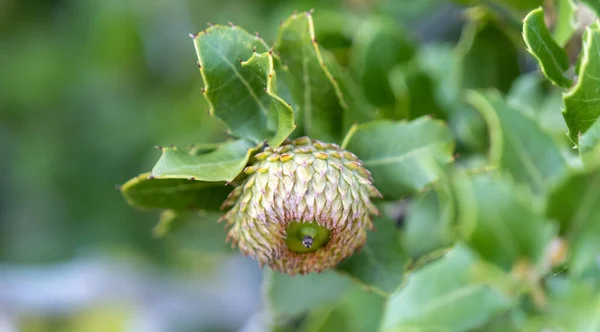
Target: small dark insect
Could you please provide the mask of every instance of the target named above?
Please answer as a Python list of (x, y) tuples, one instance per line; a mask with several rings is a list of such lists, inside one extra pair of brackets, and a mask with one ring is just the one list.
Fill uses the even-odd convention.
[(311, 248), (313, 244), (313, 239), (312, 237), (307, 235), (308, 236), (304, 236), (302, 240), (302, 244), (307, 248)]

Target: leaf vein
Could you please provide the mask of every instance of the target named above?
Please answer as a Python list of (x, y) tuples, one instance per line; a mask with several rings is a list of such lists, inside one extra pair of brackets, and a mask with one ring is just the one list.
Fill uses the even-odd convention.
[(239, 79), (246, 88), (256, 103), (259, 107), (266, 115), (267, 109), (260, 99), (255, 93), (248, 81), (244, 78), (231, 62), (226, 58), (224, 54), (219, 51), (218, 48), (214, 47), (211, 43), (205, 42), (204, 44), (210, 47), (213, 51), (216, 54), (229, 66), (234, 73)]

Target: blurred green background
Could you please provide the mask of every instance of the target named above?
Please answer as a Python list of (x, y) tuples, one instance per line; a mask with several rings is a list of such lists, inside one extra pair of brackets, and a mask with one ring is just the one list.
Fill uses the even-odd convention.
[[(0, 205), (0, 331), (211, 331), (250, 330), (260, 318), (260, 271), (253, 261), (233, 255), (219, 257), (181, 250), (180, 246), (153, 237), (152, 228), (158, 219), (158, 214), (144, 213), (130, 208), (115, 187), (136, 175), (150, 169), (161, 153), (152, 146), (174, 144), (179, 146), (222, 141), (226, 136), (221, 122), (208, 116), (193, 46), (188, 34), (206, 28), (206, 22), (225, 23), (230, 21), (252, 32), (257, 30), (268, 43), (275, 38), (278, 24), (293, 11), (314, 8), (317, 32), (334, 24), (324, 13), (348, 13), (359, 19), (375, 14), (388, 17), (406, 27), (410, 38), (422, 43), (439, 42), (458, 43), (464, 19), (460, 5), (444, 0), (344, 0), (332, 1), (218, 0), (131, 0), (0, 0)], [(190, 236), (187, 241), (203, 241)]]
[(153, 146), (174, 144), (182, 147), (194, 143), (222, 141), (226, 136), (219, 121), (207, 115), (208, 108), (200, 91), (202, 82), (196, 66), (196, 55), (188, 34), (206, 28), (206, 22), (226, 23), (230, 20), (250, 31), (258, 31), (267, 42), (274, 40), (279, 22), (294, 10), (328, 7), (342, 13), (348, 10), (359, 15), (381, 10), (404, 21), (435, 15), (435, 1), (377, 1), (343, 1), (323, 3), (318, 1), (221, 0), (217, 1), (173, 1), (157, 0), (141, 1), (35, 0), (29, 1), (3, 0), (0, 4), (0, 143), (2, 150), (0, 180), (0, 259), (15, 262), (49, 262), (67, 259), (82, 250), (97, 249), (131, 252), (155, 259), (168, 259), (168, 254), (148, 229), (157, 218), (131, 210), (114, 187), (135, 175), (150, 169), (160, 154)]

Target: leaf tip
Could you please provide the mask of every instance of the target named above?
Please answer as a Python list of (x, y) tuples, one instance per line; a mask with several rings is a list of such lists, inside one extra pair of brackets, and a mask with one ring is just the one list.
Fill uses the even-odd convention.
[(164, 148), (163, 146), (158, 145), (154, 147), (156, 148), (162, 152)]

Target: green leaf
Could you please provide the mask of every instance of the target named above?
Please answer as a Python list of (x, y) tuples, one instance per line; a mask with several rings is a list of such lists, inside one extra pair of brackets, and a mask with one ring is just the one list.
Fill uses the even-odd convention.
[(400, 243), (399, 233), (395, 225), (394, 221), (382, 218), (375, 218), (374, 222), (376, 230), (368, 235), (367, 242), (363, 248), (357, 253), (339, 264), (335, 269), (348, 275), (353, 279), (365, 284), (367, 289), (371, 289), (379, 294), (386, 295), (391, 292), (399, 286), (402, 280), (404, 271), (408, 263), (408, 255), (404, 252)]
[[(251, 35), (239, 27), (235, 26), (227, 27), (216, 25), (194, 36), (194, 42), (204, 83), (204, 95), (211, 107), (210, 112), (222, 120), (228, 126), (230, 134), (237, 137), (245, 138), (257, 143), (268, 140), (270, 145), (277, 146), (294, 130), (293, 113), (290, 106), (275, 95), (274, 84), (275, 73), (273, 67), (273, 59), (265, 42), (257, 36)], [(257, 55), (256, 50), (264, 54)]]
[(483, 13), (480, 17), (474, 18), (465, 26), (457, 49), (462, 69), (462, 87), (468, 89), (495, 88), (503, 92), (508, 91), (514, 79), (520, 74), (518, 52), (515, 43), (508, 34), (508, 30), (498, 24), (491, 14)]
[(335, 81), (337, 82), (343, 96), (346, 107), (345, 107), (343, 115), (343, 132), (345, 133), (354, 125), (369, 122), (379, 118), (379, 111), (372, 105), (368, 102), (361, 89), (352, 79), (349, 72), (341, 67), (338, 63), (334, 63), (332, 56), (324, 52), (323, 53), (326, 63)]
[(473, 332), (521, 332), (523, 331), (521, 319), (520, 317), (524, 315), (520, 308), (514, 308), (509, 311), (498, 316), (494, 317), (490, 320), (485, 325), (471, 331)]
[[(356, 31), (360, 26), (362, 19), (356, 15), (348, 12), (343, 12), (338, 10), (332, 9), (319, 8), (319, 10), (313, 13), (313, 18), (315, 26), (319, 28), (315, 30), (315, 34), (320, 46), (330, 51), (341, 65), (346, 67), (348, 64), (349, 51), (352, 44), (352, 38)], [(296, 6), (293, 3), (291, 7)]]
[(354, 332), (377, 331), (381, 318), (385, 303), (384, 298), (374, 293), (369, 292), (357, 286), (352, 287), (335, 303), (315, 308), (311, 311), (301, 330), (305, 332), (324, 332), (335, 331)]
[(561, 89), (551, 86), (545, 78), (537, 73), (529, 73), (520, 76), (514, 83), (506, 97), (507, 103), (513, 106), (520, 111), (525, 113), (529, 116), (534, 118), (543, 129), (551, 134), (556, 142), (560, 144), (562, 149), (571, 149), (572, 145), (571, 141), (565, 134), (567, 128), (561, 111), (563, 107), (562, 93)]
[(456, 238), (456, 232), (453, 224), (455, 220), (455, 205), (451, 190), (446, 180), (442, 180), (433, 184), (432, 190), (427, 191), (416, 196), (408, 209), (405, 219), (405, 226), (402, 235), (402, 243), (404, 247), (413, 258), (419, 257), (439, 249), (450, 246)]
[(305, 332), (315, 332), (338, 331), (349, 331), (352, 327), (348, 322), (348, 316), (340, 309), (336, 308), (334, 304), (328, 304), (327, 306), (313, 310), (306, 319), (298, 330)]
[(501, 282), (509, 282), (510, 276), (499, 274), (493, 267), (483, 264), (474, 254), (459, 244), (447, 256), (414, 272), (403, 287), (391, 295), (385, 311), (381, 331), (463, 331), (472, 329), (485, 323), (489, 318), (510, 308), (514, 301), (502, 288), (496, 286), (497, 280), (491, 281), (486, 279), (488, 274), (493, 274), (495, 279), (501, 278)]
[[(333, 114), (327, 115), (331, 110), (325, 109), (318, 105), (317, 112), (326, 112), (322, 114), (317, 113), (313, 114), (318, 121), (322, 118), (333, 119), (334, 123), (330, 127), (335, 129), (341, 127), (340, 136), (331, 138), (331, 142), (337, 142), (341, 137), (341, 133), (345, 133), (352, 125), (367, 122), (378, 118), (378, 110), (372, 105), (368, 101), (360, 87), (352, 78), (349, 71), (339, 63), (348, 63), (349, 48), (352, 42), (352, 36), (361, 24), (361, 20), (346, 13), (340, 13), (320, 10), (314, 17), (314, 23), (306, 25), (310, 36), (315, 36), (318, 43), (313, 45), (318, 58), (322, 63), (322, 69), (332, 84), (335, 91), (335, 97), (343, 111), (340, 115), (344, 118), (340, 127), (339, 120)], [(295, 71), (280, 71), (288, 85), (283, 86), (290, 96), (289, 100), (294, 100), (296, 105), (304, 103), (310, 105), (304, 99), (306, 90), (296, 91), (304, 86), (304, 76), (297, 68)], [(296, 117), (301, 126), (304, 120), (310, 123), (311, 119), (305, 119), (298, 110)], [(317, 72), (309, 76), (310, 79), (322, 78), (322, 73)], [(294, 56), (293, 60), (297, 62), (297, 55), (292, 47), (288, 52)], [(305, 129), (300, 128), (298, 135), (309, 135)], [(306, 13), (309, 23), (313, 20), (312, 14)], [(290, 92), (290, 86), (295, 92), (295, 99)], [(310, 69), (311, 64), (307, 63), (305, 68)], [(289, 69), (289, 61), (281, 59), (287, 64)], [(317, 30), (312, 29), (313, 25), (318, 26)], [(313, 133), (318, 136), (322, 133)], [(305, 59), (310, 60), (308, 55)], [(326, 79), (321, 81), (326, 83)]]
[(459, 54), (450, 44), (442, 43), (428, 43), (419, 48), (414, 60), (416, 65), (426, 74), (431, 78), (434, 83), (436, 90), (436, 97), (445, 108), (452, 104), (460, 101), (461, 85), (461, 70)]
[(331, 270), (327, 270), (320, 273), (314, 273), (306, 275), (297, 275), (293, 276), (282, 274), (266, 268), (263, 283), (263, 293), (265, 297), (265, 304), (276, 317), (288, 318), (302, 314), (316, 306), (320, 306), (324, 304), (333, 302), (339, 298), (353, 284), (350, 280), (339, 275)]
[(144, 209), (162, 209), (185, 210), (218, 210), (220, 206), (231, 191), (231, 187), (226, 186), (224, 182), (207, 182), (194, 180), (170, 178), (154, 177), (149, 173), (145, 173), (134, 178), (125, 183), (121, 188), (121, 192), (130, 205)]
[(572, 0), (559, 0), (555, 2), (555, 6), (559, 8), (556, 9), (556, 21), (553, 33), (553, 37), (560, 46), (564, 47), (567, 43), (572, 37), (574, 33), (577, 29), (577, 23), (575, 20), (575, 16), (577, 8), (576, 3)]
[(357, 155), (362, 161), (364, 166), (372, 173), (375, 185), (387, 200), (393, 200), (419, 191), (432, 182), (439, 178), (440, 164), (451, 163), (454, 146), (453, 135), (444, 123), (427, 117), (423, 117), (410, 122), (377, 121), (353, 127), (344, 140), (343, 146)]
[(546, 285), (548, 300), (547, 304), (543, 309), (541, 313), (530, 319), (526, 322), (525, 331), (596, 331), (600, 330), (600, 296), (597, 290), (585, 284), (578, 283), (574, 281), (559, 277), (548, 278)]
[(600, 89), (597, 88), (600, 83), (600, 29), (596, 23), (585, 31), (583, 39), (583, 54), (580, 65), (578, 75), (578, 80), (575, 86), (570, 90), (564, 94), (564, 101), (565, 107), (563, 114), (569, 130), (569, 136), (573, 142), (577, 144), (579, 135), (585, 133), (586, 131), (600, 115)]
[(227, 231), (224, 223), (217, 222), (222, 213), (214, 212), (184, 212), (180, 211), (166, 210), (161, 215), (161, 219), (154, 229), (154, 235), (161, 238), (178, 251), (188, 251), (196, 253), (210, 253), (217, 254), (234, 252), (230, 244), (226, 242)]
[(545, 24), (544, 17), (544, 12), (542, 8), (539, 8), (530, 12), (524, 20), (523, 29), (523, 37), (530, 53), (536, 58), (540, 65), (542, 71), (547, 78), (559, 87), (567, 88), (572, 85), (572, 81), (564, 76), (564, 72), (568, 70), (569, 66), (569, 60), (567, 54), (564, 49), (560, 47), (552, 37)]
[(354, 36), (349, 65), (370, 102), (379, 107), (393, 107), (395, 101), (394, 96), (388, 82), (388, 74), (392, 68), (411, 59), (414, 52), (414, 47), (406, 37), (406, 33), (392, 20), (378, 16), (365, 20)]
[(275, 47), (276, 52), (280, 55), (282, 61), (289, 69), (285, 76), (296, 105), (296, 119), (299, 131), (312, 138), (330, 142), (334, 142), (341, 137), (342, 129), (341, 119), (345, 105), (340, 88), (334, 80), (332, 75), (326, 65), (316, 42), (311, 14), (307, 12), (293, 15), (281, 24)]
[[(542, 5), (542, 0), (493, 0), (494, 4), (504, 6), (513, 10), (518, 11), (522, 11), (531, 9)], [(478, 0), (453, 0), (459, 3), (472, 5), (484, 3), (488, 3), (490, 1)]]
[(597, 166), (600, 166), (600, 120), (596, 120), (592, 126), (579, 138), (579, 149), (580, 155), (585, 166), (591, 169)]
[(295, 128), (294, 119), (294, 113), (289, 103), (287, 103), (276, 94), (277, 85), (276, 80), (276, 73), (274, 69), (274, 60), (271, 52), (267, 52), (260, 54), (254, 52), (249, 60), (242, 62), (242, 66), (251, 72), (255, 77), (266, 78), (265, 92), (272, 98), (267, 121), (268, 127), (275, 135), (268, 139), (268, 144), (272, 147), (277, 147), (292, 133)]
[(547, 207), (547, 216), (560, 222), (560, 232), (566, 239), (569, 246), (568, 255), (568, 261), (570, 265), (570, 270), (577, 275), (581, 275), (591, 268), (598, 270), (597, 258), (600, 254), (600, 189), (600, 169), (588, 172), (573, 174), (554, 190), (549, 197)]
[(193, 179), (203, 181), (222, 181), (229, 182), (235, 179), (242, 171), (245, 167), (251, 155), (259, 149), (247, 141), (242, 139), (222, 144), (214, 150), (206, 154), (194, 155), (176, 148), (161, 148), (162, 154), (160, 158), (152, 170), (152, 175), (156, 177), (178, 179)]
[(397, 102), (396, 109), (393, 115), (388, 117), (395, 120), (408, 119), (412, 120), (424, 115), (432, 115), (438, 118), (447, 118), (447, 112), (440, 104), (437, 99), (434, 83), (431, 77), (426, 73), (420, 69), (416, 63), (412, 62), (410, 64), (396, 67), (389, 72), (389, 77), (390, 85)]
[[(471, 153), (484, 151), (487, 145), (487, 140), (485, 124), (483, 120), (476, 110), (463, 101), (462, 88), (463, 54), (460, 54), (462, 50), (457, 50), (446, 44), (428, 44), (420, 48), (415, 59), (415, 65), (422, 69), (424, 75), (429, 77), (434, 83), (435, 91), (433, 100), (444, 112), (439, 117), (447, 120), (457, 142), (457, 152), (465, 157)], [(416, 102), (425, 104), (430, 103), (426, 100), (420, 99)]]
[(469, 246), (475, 250), (485, 259), (498, 265), (506, 270), (510, 270), (520, 259), (535, 263), (541, 263), (546, 248), (553, 234), (553, 225), (546, 221), (543, 214), (533, 208), (534, 200), (528, 192), (518, 187), (504, 177), (481, 174), (470, 177), (458, 174), (455, 183), (459, 205), (459, 215), (458, 222), (463, 237)]
[[(511, 105), (513, 105), (521, 111), (533, 117), (536, 117), (540, 107), (544, 100), (545, 94), (543, 83), (546, 81), (537, 73), (528, 73), (521, 76), (515, 80), (510, 90), (506, 95), (506, 101)], [(564, 121), (561, 116), (561, 121), (564, 122)]]
[(510, 172), (516, 180), (528, 183), (535, 193), (544, 193), (550, 185), (558, 180), (567, 170), (567, 165), (558, 147), (551, 136), (542, 129), (537, 122), (516, 108), (506, 104), (497, 92), (481, 92), (470, 91), (467, 96), (468, 101), (479, 110), (485, 119), (489, 128), (491, 145), (490, 150), (490, 160), (493, 165), (498, 165)]

